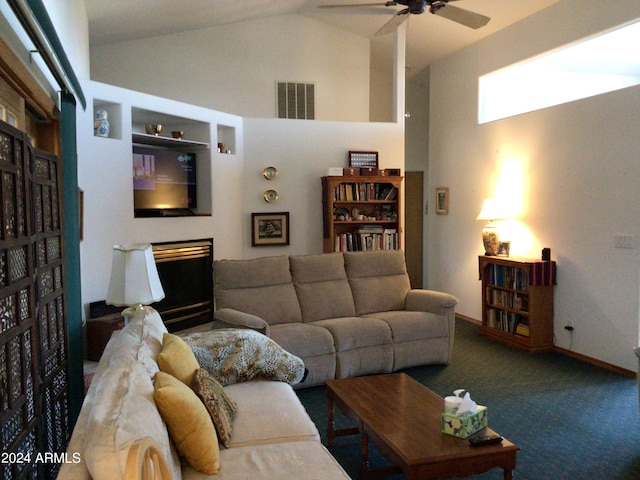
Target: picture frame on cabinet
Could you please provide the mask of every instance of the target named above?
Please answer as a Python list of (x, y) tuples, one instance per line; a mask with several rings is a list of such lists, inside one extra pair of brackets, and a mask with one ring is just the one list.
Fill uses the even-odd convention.
[(448, 215), (449, 211), (449, 187), (437, 187), (436, 190), (436, 205), (435, 210), (436, 214), (441, 215)]
[(252, 223), (251, 227), (252, 235), (252, 247), (263, 246), (284, 246), (289, 245), (290, 239), (289, 212), (278, 212), (274, 213), (251, 213)]
[(510, 241), (500, 241), (498, 247), (497, 256), (509, 257), (510, 251)]
[(373, 168), (378, 169), (378, 152), (368, 151), (348, 151), (349, 165), (350, 168), (363, 168), (369, 167)]

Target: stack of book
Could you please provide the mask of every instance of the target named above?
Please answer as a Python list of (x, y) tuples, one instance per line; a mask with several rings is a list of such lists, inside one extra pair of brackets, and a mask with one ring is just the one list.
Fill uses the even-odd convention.
[(341, 183), (335, 187), (333, 193), (334, 201), (359, 201), (382, 200), (395, 200), (398, 190), (394, 185), (378, 183)]
[(398, 234), (396, 229), (385, 229), (379, 226), (373, 225), (368, 226), (366, 225), (356, 231), (337, 234), (335, 238), (335, 246), (334, 251), (338, 252), (343, 251), (360, 251), (383, 250), (394, 250), (399, 248)]

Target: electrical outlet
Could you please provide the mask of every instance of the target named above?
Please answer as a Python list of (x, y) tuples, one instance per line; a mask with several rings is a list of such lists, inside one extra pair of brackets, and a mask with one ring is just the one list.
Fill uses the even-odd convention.
[(634, 235), (628, 234), (614, 234), (614, 247), (616, 248), (631, 249), (635, 249), (635, 239)]

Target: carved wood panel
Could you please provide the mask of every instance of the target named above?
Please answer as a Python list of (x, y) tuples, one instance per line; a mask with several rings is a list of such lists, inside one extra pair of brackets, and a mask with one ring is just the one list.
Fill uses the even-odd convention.
[(59, 163), (55, 156), (32, 148), (25, 134), (0, 121), (0, 275), (0, 451), (11, 453), (13, 461), (0, 464), (0, 477), (4, 479), (55, 479), (60, 463), (44, 459), (41, 454), (63, 452), (69, 437), (69, 410), (66, 343), (66, 325), (64, 315), (63, 249), (58, 174)]

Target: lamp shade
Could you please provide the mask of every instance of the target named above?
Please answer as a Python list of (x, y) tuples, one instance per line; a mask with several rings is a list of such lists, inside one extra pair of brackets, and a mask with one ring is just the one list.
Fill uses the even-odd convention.
[(480, 213), (476, 219), (478, 221), (486, 221), (503, 220), (508, 218), (508, 215), (506, 215), (505, 209), (501, 207), (500, 203), (494, 199), (485, 199), (483, 203), (482, 208)]
[(117, 245), (113, 247), (113, 255), (111, 276), (106, 300), (107, 304), (119, 306), (147, 305), (162, 300), (165, 295), (158, 274), (151, 246), (150, 244), (130, 244), (126, 245)]

